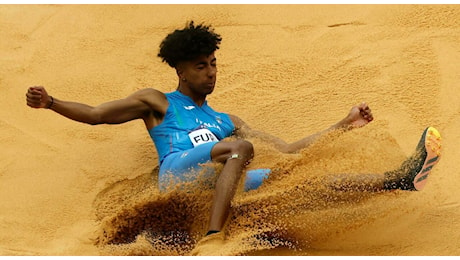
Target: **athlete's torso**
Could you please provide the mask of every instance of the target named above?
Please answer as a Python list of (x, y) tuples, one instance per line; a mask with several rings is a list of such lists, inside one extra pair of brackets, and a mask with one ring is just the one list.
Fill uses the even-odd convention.
[(177, 91), (165, 94), (169, 104), (165, 115), (162, 122), (148, 131), (156, 147), (159, 156), (160, 164), (166, 156), (172, 153), (189, 149), (201, 144), (212, 141), (218, 141), (223, 139), (232, 135), (234, 129), (234, 125), (230, 118), (227, 114), (217, 112), (207, 105), (206, 100), (201, 107), (195, 104), (191, 98)]

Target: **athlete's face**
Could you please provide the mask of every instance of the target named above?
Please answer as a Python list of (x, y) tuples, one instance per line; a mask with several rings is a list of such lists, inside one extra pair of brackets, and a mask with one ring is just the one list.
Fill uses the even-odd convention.
[(182, 85), (186, 85), (192, 93), (202, 96), (205, 96), (212, 93), (214, 89), (216, 81), (217, 67), (215, 54), (213, 53), (208, 56), (204, 55), (200, 56), (194, 60), (186, 61), (181, 64), (181, 69), (178, 71), (181, 83)]

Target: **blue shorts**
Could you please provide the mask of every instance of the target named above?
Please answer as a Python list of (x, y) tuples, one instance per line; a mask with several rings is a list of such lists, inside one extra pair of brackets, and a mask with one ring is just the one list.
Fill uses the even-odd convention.
[[(215, 176), (215, 171), (213, 167), (206, 167), (202, 165), (211, 162), (211, 150), (217, 142), (209, 142), (184, 151), (173, 153), (164, 158), (164, 159), (160, 166), (158, 182), (160, 191), (165, 191), (170, 187), (174, 187), (176, 184), (192, 182), (197, 179), (198, 176), (206, 178), (211, 178)], [(262, 184), (264, 179), (266, 179), (271, 172), (271, 169), (257, 169), (246, 171), (246, 174), (244, 190), (247, 191), (257, 189)]]

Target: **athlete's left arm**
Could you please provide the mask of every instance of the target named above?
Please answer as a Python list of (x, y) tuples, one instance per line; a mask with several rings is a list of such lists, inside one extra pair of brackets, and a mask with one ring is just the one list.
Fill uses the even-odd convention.
[(243, 120), (236, 116), (229, 115), (235, 126), (234, 134), (239, 137), (246, 138), (251, 137), (255, 137), (274, 144), (275, 148), (284, 153), (294, 153), (311, 145), (319, 138), (337, 130), (341, 130), (346, 131), (366, 125), (373, 120), (373, 115), (368, 105), (364, 102), (358, 105), (353, 106), (348, 115), (337, 123), (324, 130), (292, 143), (287, 143), (282, 139), (261, 131), (251, 129)]
[(283, 140), (277, 137), (261, 131), (255, 130), (249, 127), (249, 125), (245, 123), (242, 119), (234, 115), (229, 115), (232, 121), (235, 126), (235, 129), (233, 133), (236, 136), (242, 138), (248, 138), (255, 137), (271, 143), (275, 146), (275, 148), (283, 152), (290, 152), (286, 150), (288, 149), (289, 144), (287, 143)]

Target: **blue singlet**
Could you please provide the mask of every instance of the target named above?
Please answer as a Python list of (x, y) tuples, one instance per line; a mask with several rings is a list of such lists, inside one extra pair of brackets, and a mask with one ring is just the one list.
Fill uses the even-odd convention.
[[(191, 181), (190, 176), (186, 175), (193, 170), (201, 170), (200, 164), (211, 161), (211, 151), (214, 145), (224, 138), (231, 136), (235, 128), (233, 122), (227, 114), (214, 111), (205, 101), (201, 107), (195, 104), (191, 98), (178, 91), (165, 94), (168, 101), (169, 105), (162, 123), (149, 130), (149, 133), (156, 147), (159, 157), (160, 164), (159, 179), (160, 190), (164, 191), (168, 186), (179, 181)], [(255, 189), (261, 185), (263, 180), (269, 173), (269, 169), (259, 169), (246, 172), (246, 179), (245, 190)]]

